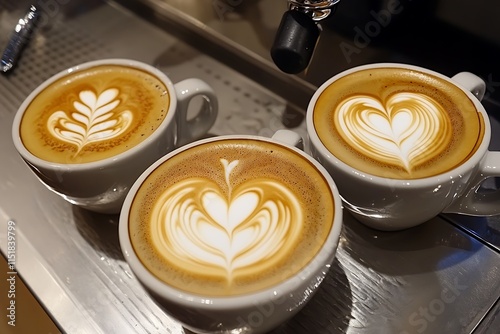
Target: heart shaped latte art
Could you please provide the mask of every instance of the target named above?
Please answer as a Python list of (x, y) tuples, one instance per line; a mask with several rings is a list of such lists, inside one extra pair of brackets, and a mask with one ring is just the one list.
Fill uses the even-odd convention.
[[(237, 189), (230, 189), (226, 196), (215, 182), (201, 178), (189, 178), (168, 188), (158, 200), (152, 215), (152, 230), (153, 242), (160, 253), (177, 266), (188, 272), (204, 274), (209, 273), (222, 277), (230, 282), (241, 271), (251, 272), (260, 268), (266, 268), (270, 262), (279, 260), (283, 256), (293, 247), (300, 234), (302, 223), (302, 212), (298, 200), (291, 191), (276, 181), (264, 179), (253, 180), (249, 183), (240, 185)], [(237, 160), (230, 163), (222, 159), (228, 183), (231, 170), (238, 164)]]
[(50, 133), (56, 138), (62, 141), (76, 146), (77, 150), (76, 155), (87, 145), (92, 143), (115, 138), (125, 132), (130, 125), (133, 117), (132, 113), (128, 110), (116, 112), (116, 107), (120, 104), (120, 100), (116, 99), (120, 91), (115, 88), (110, 88), (98, 95), (92, 91), (83, 91), (79, 93), (80, 101), (73, 102), (74, 110), (59, 110), (53, 113), (48, 119), (47, 126)]
[(370, 158), (381, 163), (401, 167), (409, 173), (416, 167), (434, 158), (444, 151), (450, 143), (452, 125), (446, 112), (440, 104), (430, 97), (422, 94), (405, 92), (392, 95), (384, 103), (372, 96), (357, 95), (344, 100), (337, 109), (335, 122), (337, 129), (341, 136), (353, 149)]

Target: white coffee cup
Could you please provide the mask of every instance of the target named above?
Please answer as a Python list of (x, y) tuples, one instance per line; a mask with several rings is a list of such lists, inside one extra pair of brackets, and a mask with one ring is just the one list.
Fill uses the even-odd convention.
[[(120, 217), (119, 228), (120, 243), (123, 253), (135, 276), (157, 303), (171, 316), (181, 322), (184, 327), (196, 333), (265, 333), (287, 320), (299, 311), (318, 289), (321, 282), (327, 273), (334, 258), (339, 240), (342, 224), (342, 214), (340, 198), (333, 181), (324, 168), (316, 161), (299, 149), (301, 138), (295, 133), (285, 130), (280, 130), (270, 139), (257, 136), (233, 135), (205, 139), (186, 145), (168, 154), (155, 163), (143, 173), (134, 185), (126, 198)], [(237, 139), (252, 143), (269, 143), (276, 147), (286, 147), (313, 166), (324, 178), (325, 184), (333, 196), (334, 207), (333, 224), (319, 250), (305, 266), (301, 268), (290, 277), (273, 285), (257, 291), (234, 295), (212, 297), (210, 288), (203, 289), (204, 293), (192, 293), (168, 284), (150, 271), (139, 258), (131, 241), (130, 226), (131, 208), (140, 189), (145, 183), (150, 184), (147, 178), (170, 159), (174, 159), (180, 154), (191, 151), (203, 145), (213, 143), (218, 144)], [(288, 266), (285, 270), (293, 270)]]
[[(408, 228), (422, 223), (441, 213), (457, 213), (478, 216), (500, 215), (500, 194), (498, 190), (493, 192), (482, 192), (477, 190), (486, 178), (500, 176), (500, 153), (487, 151), (491, 136), (491, 129), (488, 116), (480, 101), (485, 91), (485, 84), (483, 80), (469, 72), (462, 72), (451, 78), (423, 68), (404, 64), (381, 63), (361, 66), (347, 70), (336, 75), (321, 85), (312, 98), (307, 111), (307, 129), (310, 140), (312, 155), (330, 172), (338, 187), (346, 208), (352, 212), (357, 219), (371, 227), (383, 230), (398, 230)], [(464, 161), (450, 170), (432, 176), (414, 179), (400, 179), (375, 175), (351, 166), (330, 151), (321, 140), (314, 123), (315, 109), (320, 95), (332, 84), (361, 71), (379, 68), (397, 68), (424, 73), (440, 78), (460, 89), (469, 98), (478, 114), (483, 121), (483, 133), (477, 144), (477, 149)]]
[[(216, 95), (211, 87), (202, 80), (193, 78), (185, 80), (175, 84), (160, 70), (143, 62), (126, 59), (105, 59), (80, 64), (56, 74), (37, 87), (25, 100), (19, 108), (13, 122), (12, 132), (14, 144), (18, 152), (37, 177), (51, 190), (60, 195), (71, 203), (90, 210), (105, 213), (118, 213), (126, 195), (136, 178), (150, 165), (165, 154), (182, 144), (202, 137), (211, 127), (216, 120), (218, 104)], [(38, 157), (31, 153), (23, 143), (20, 132), (20, 125), (26, 110), (32, 101), (49, 86), (58, 80), (85, 70), (106, 65), (123, 66), (141, 70), (157, 78), (166, 88), (166, 92), (170, 97), (169, 106), (161, 106), (167, 110), (166, 116), (153, 133), (140, 143), (118, 154), (96, 161), (79, 163), (67, 162), (52, 162)], [(194, 98), (200, 96), (204, 98), (205, 103), (194, 117), (187, 115), (189, 102)]]

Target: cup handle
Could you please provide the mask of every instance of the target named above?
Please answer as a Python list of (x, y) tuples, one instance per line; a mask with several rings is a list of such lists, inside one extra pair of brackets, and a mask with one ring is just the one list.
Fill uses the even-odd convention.
[[(176, 113), (177, 125), (177, 139), (176, 146), (180, 146), (199, 138), (206, 134), (213, 125), (217, 117), (218, 109), (218, 99), (213, 89), (205, 81), (195, 78), (190, 78), (179, 82), (174, 85), (177, 99), (177, 109)], [(203, 99), (203, 104), (198, 112), (193, 116), (188, 118), (188, 107), (193, 98), (201, 95)]]
[(278, 142), (304, 150), (304, 145), (303, 138), (298, 134), (297, 133), (290, 130), (277, 130), (272, 137), (272, 139)]
[(482, 161), (473, 179), (468, 183), (473, 186), (462, 196), (457, 198), (444, 212), (449, 213), (453, 213), (466, 214), (476, 216), (490, 216), (500, 214), (500, 189), (496, 189), (489, 191), (479, 191), (480, 186), (487, 178), (494, 177), (500, 177), (500, 152), (496, 152), (489, 151)]
[(486, 89), (486, 83), (481, 78), (474, 74), (469, 72), (460, 72), (453, 76), (451, 79), (461, 85), (465, 89), (470, 91), (480, 102), (484, 96)]
[[(451, 203), (452, 204), (443, 211), (447, 213), (456, 213), (480, 216), (487, 216), (500, 214), (500, 189), (489, 191), (479, 191), (480, 186), (487, 178), (500, 176), (500, 152), (494, 152), (488, 151), (481, 162), (478, 170), (468, 184), (472, 185), (463, 196), (459, 197)], [(452, 80), (458, 83), (465, 89), (469, 91), (480, 100), (484, 97), (486, 86), (485, 82), (481, 78), (470, 72), (461, 72), (452, 77)]]

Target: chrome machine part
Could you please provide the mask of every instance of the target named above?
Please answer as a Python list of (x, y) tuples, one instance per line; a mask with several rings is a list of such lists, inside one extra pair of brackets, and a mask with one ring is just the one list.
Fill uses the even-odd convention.
[(31, 5), (26, 15), (18, 20), (14, 28), (6, 48), (3, 53), (0, 63), (0, 70), (3, 72), (8, 72), (14, 67), (22, 51), (29, 39), (39, 15), (37, 8), (33, 5)]
[(320, 21), (328, 17), (328, 16), (334, 12), (335, 6), (341, 1), (339, 0), (288, 0), (289, 5), (289, 9), (301, 12), (306, 14), (311, 17), (315, 21)]

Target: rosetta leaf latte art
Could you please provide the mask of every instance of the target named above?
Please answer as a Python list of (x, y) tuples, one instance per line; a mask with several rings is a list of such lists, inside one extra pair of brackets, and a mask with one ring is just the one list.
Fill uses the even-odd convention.
[(115, 88), (110, 88), (97, 95), (92, 91), (81, 91), (79, 94), (80, 101), (73, 101), (74, 110), (70, 111), (59, 110), (53, 113), (49, 118), (47, 124), (50, 133), (56, 138), (62, 141), (75, 145), (77, 148), (76, 156), (86, 145), (93, 143), (118, 137), (130, 126), (133, 116), (131, 111), (127, 110), (116, 112), (116, 108), (121, 102), (117, 97), (120, 91)]
[(291, 191), (278, 182), (266, 179), (253, 180), (234, 189), (229, 182), (231, 173), (238, 164), (238, 160), (230, 162), (221, 159), (230, 193), (224, 194), (215, 182), (202, 178), (189, 178), (175, 184), (166, 190), (158, 201), (159, 205), (153, 211), (152, 238), (161, 254), (166, 254), (169, 261), (189, 272), (204, 274), (211, 273), (222, 277), (230, 283), (240, 270), (252, 270), (252, 268), (266, 266), (266, 261), (275, 260), (286, 254), (299, 237), (302, 226), (302, 212), (298, 199)]
[(362, 96), (358, 95), (347, 99), (338, 107), (335, 121), (341, 137), (355, 150), (372, 159), (386, 164), (398, 166), (410, 173), (415, 167), (426, 162), (435, 157), (446, 149), (451, 140), (451, 123), (445, 110), (434, 100), (428, 96), (422, 94), (405, 92), (392, 95), (384, 103), (372, 96)]

